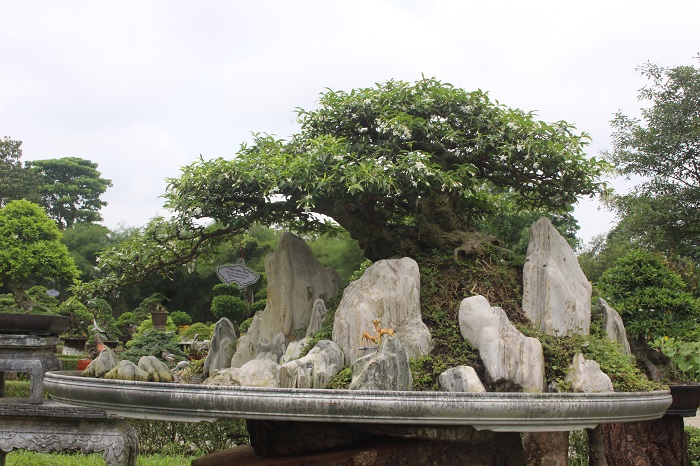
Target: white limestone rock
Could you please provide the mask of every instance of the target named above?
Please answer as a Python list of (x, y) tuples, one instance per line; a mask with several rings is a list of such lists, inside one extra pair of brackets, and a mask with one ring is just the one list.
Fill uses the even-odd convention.
[(85, 377), (95, 377), (97, 378), (102, 377), (119, 364), (119, 359), (115, 351), (110, 348), (105, 348), (100, 353), (81, 373)]
[(395, 337), (386, 337), (377, 351), (355, 361), (352, 366), (352, 379), (349, 389), (354, 390), (392, 390), (409, 391), (413, 389), (413, 379), (410, 371), (408, 355), (400, 340)]
[(323, 388), (329, 380), (343, 369), (343, 355), (342, 351), (336, 344), (329, 340), (321, 340), (316, 345), (307, 355), (301, 358), (280, 366), (280, 386), (287, 388)]
[[(268, 285), (267, 307), (255, 316), (246, 335), (241, 337), (231, 363), (232, 367), (240, 367), (247, 362), (256, 358), (259, 352), (271, 353), (270, 348), (276, 335), (283, 333), (286, 339), (286, 343), (300, 339), (304, 336), (311, 321), (313, 307), (317, 299), (329, 300), (339, 291), (340, 277), (334, 269), (322, 266), (302, 239), (290, 233), (283, 233), (279, 240), (278, 249), (267, 257), (265, 263)], [(278, 360), (285, 354), (286, 344), (278, 355)]]
[(149, 375), (147, 372), (137, 367), (133, 362), (126, 360), (122, 360), (110, 371), (103, 377), (106, 379), (126, 380), (141, 381), (145, 382), (148, 381)]
[(523, 276), (523, 310), (527, 317), (543, 332), (550, 335), (588, 334), (590, 326), (591, 300), (592, 287), (582, 271), (574, 252), (564, 238), (560, 235), (547, 218), (541, 218), (532, 225)]
[(241, 368), (232, 368), (228, 367), (230, 368), (221, 369), (214, 372), (202, 383), (205, 385), (228, 386), (241, 386), (240, 375)]
[(154, 356), (142, 356), (138, 363), (138, 368), (144, 371), (148, 374), (148, 380), (154, 382), (173, 382), (173, 377), (169, 368), (165, 363)]
[(287, 348), (285, 353), (281, 359), (279, 364), (283, 365), (291, 361), (295, 360), (299, 358), (302, 350), (311, 340), (311, 337), (305, 337), (303, 339), (291, 342), (287, 346)]
[(526, 392), (542, 392), (544, 387), (544, 357), (541, 344), (537, 339), (528, 337), (519, 332), (508, 319), (503, 309), (491, 306), (485, 297), (479, 295), (463, 299), (460, 305), (459, 312), (459, 324), (462, 335), (472, 346), (478, 350), (487, 372), (494, 383), (501, 383), (512, 384)]
[(440, 391), (457, 392), (485, 392), (486, 390), (478, 376), (473, 368), (469, 366), (458, 366), (449, 369), (443, 372), (439, 376), (438, 383)]
[(269, 359), (256, 359), (248, 362), (240, 367), (240, 383), (242, 386), (263, 387), (279, 387), (279, 366), (274, 362)]
[(234, 327), (230, 320), (224, 317), (217, 322), (214, 329), (210, 343), (210, 348), (203, 366), (203, 377), (207, 377), (211, 374), (220, 369), (231, 367), (231, 360), (235, 352), (237, 340), (236, 332)]
[(380, 328), (392, 329), (400, 340), (410, 358), (428, 354), (434, 347), (428, 328), (421, 320), (420, 305), (420, 277), (417, 263), (411, 258), (403, 258), (378, 261), (369, 267), (361, 278), (349, 284), (346, 288), (335, 315), (332, 340), (341, 348), (345, 356), (345, 365), (348, 366), (364, 354), (358, 349), (364, 345), (362, 338), (364, 331), (376, 337), (377, 331), (372, 321), (378, 319)]
[(324, 319), (328, 312), (323, 299), (318, 299), (314, 302), (313, 306), (310, 320), (305, 336), (310, 337), (316, 333), (321, 330)]
[(599, 364), (593, 360), (586, 360), (583, 354), (579, 353), (574, 356), (570, 370), (564, 381), (570, 383), (574, 392), (585, 393), (608, 392), (613, 392), (614, 390), (610, 377), (601, 370)]
[(632, 354), (624, 325), (623, 321), (619, 313), (614, 309), (603, 299), (599, 298), (597, 302), (596, 310), (602, 314), (602, 327), (607, 337), (611, 340), (621, 344), (623, 352), (628, 355)]

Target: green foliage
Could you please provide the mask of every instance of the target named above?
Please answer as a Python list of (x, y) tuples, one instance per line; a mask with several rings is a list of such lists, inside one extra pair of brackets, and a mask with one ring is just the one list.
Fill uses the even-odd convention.
[(101, 174), (97, 169), (98, 164), (82, 159), (74, 157), (37, 160), (28, 164), (39, 177), (39, 192), (42, 199), (41, 203), (49, 214), (63, 230), (81, 222), (93, 222), (102, 220), (99, 210), (108, 203), (100, 200), (100, 196), (112, 185), (110, 180), (101, 178)]
[(656, 338), (651, 344), (652, 347), (658, 350), (669, 358), (676, 372), (676, 376), (677, 380), (700, 382), (700, 342), (696, 341), (689, 342), (670, 337)]
[(328, 381), (324, 387), (324, 388), (329, 389), (348, 389), (352, 380), (352, 369), (348, 367), (342, 370)]
[(20, 308), (29, 311), (33, 304), (24, 291), (25, 284), (31, 279), (36, 283), (48, 283), (58, 287), (63, 284), (70, 284), (78, 278), (79, 273), (65, 246), (60, 242), (61, 234), (57, 227), (39, 206), (23, 199), (11, 202), (0, 210), (0, 286), (13, 294)]
[(685, 434), (687, 439), (688, 447), (688, 456), (689, 460), (693, 466), (700, 464), (700, 428), (689, 426), (685, 426)]
[[(7, 466), (104, 466), (105, 462), (99, 453), (88, 454), (76, 453), (72, 452), (66, 453), (43, 453), (21, 450), (14, 450), (7, 455)], [(151, 455), (140, 455), (138, 459), (138, 466), (189, 466), (196, 457), (169, 456), (157, 454)]]
[(117, 318), (116, 325), (122, 335), (125, 336), (131, 337), (136, 329), (139, 322), (138, 322), (134, 313), (130, 311), (126, 311)]
[(237, 325), (241, 322), (246, 319), (248, 310), (247, 304), (240, 297), (229, 295), (218, 295), (213, 298), (211, 306), (211, 311), (218, 319), (225, 317), (229, 319), (234, 325)]
[(618, 111), (611, 123), (614, 131), (612, 152), (605, 154), (621, 174), (642, 176), (644, 180), (631, 193), (610, 198), (609, 203), (618, 213), (622, 224), (638, 238), (643, 247), (664, 252), (674, 251), (697, 259), (700, 255), (700, 235), (697, 227), (700, 223), (700, 127), (699, 123), (700, 105), (700, 69), (696, 66), (679, 66), (668, 68), (648, 63), (638, 68), (641, 75), (650, 80), (651, 84), (642, 88), (639, 93), (639, 99), (650, 104), (647, 108), (641, 108), (641, 119), (631, 118)]
[(248, 330), (253, 321), (253, 317), (251, 317), (247, 319), (240, 323), (239, 328), (239, 334), (241, 335), (245, 334)]
[(201, 161), (184, 168), (179, 178), (171, 179), (166, 197), (168, 207), (183, 217), (212, 218), (234, 228), (256, 221), (269, 225), (282, 225), (297, 231), (328, 232), (336, 227), (314, 212), (332, 218), (358, 240), (369, 259), (387, 258), (411, 243), (418, 244), (421, 210), (433, 201), (445, 200), (449, 208), (475, 218), (492, 210), (494, 199), (508, 192), (515, 205), (565, 210), (572, 206), (578, 195), (595, 193), (601, 189), (597, 179), (604, 165), (587, 157), (583, 150), (588, 136), (574, 134), (572, 126), (562, 121), (551, 124), (534, 119), (532, 114), (495, 104), (481, 91), (467, 92), (431, 78), (415, 82), (389, 81), (372, 88), (325, 92), (316, 111), (299, 110), (301, 132), (288, 142), (257, 134), (253, 146), (243, 146), (235, 158)]
[(545, 378), (548, 383), (553, 383), (562, 391), (570, 391), (571, 388), (565, 380), (574, 356), (579, 353), (583, 354), (586, 359), (594, 360), (599, 364), (602, 371), (610, 377), (615, 391), (624, 391), (628, 392), (653, 390), (660, 389), (660, 385), (650, 381), (646, 378), (635, 364), (634, 358), (623, 353), (621, 346), (599, 334), (558, 336), (549, 335), (536, 331), (532, 326), (528, 325), (518, 325), (519, 330), (527, 336), (536, 338), (541, 342), (545, 360)]
[(322, 265), (335, 269), (340, 276), (342, 281), (347, 282), (360, 265), (365, 259), (357, 241), (351, 239), (347, 232), (342, 232), (334, 236), (326, 235), (316, 235), (306, 240), (314, 255)]
[(82, 337), (87, 337), (89, 334), (89, 330), (93, 323), (93, 315), (85, 305), (74, 299), (70, 299), (60, 304), (58, 314), (69, 317), (70, 321), (69, 327), (66, 333), (67, 336)]
[(23, 398), (27, 398), (31, 395), (30, 386), (30, 382), (27, 380), (5, 380), (5, 392), (4, 396), (8, 398), (12, 398), (16, 397)]
[(150, 355), (155, 356), (159, 359), (164, 361), (162, 354), (165, 350), (174, 355), (177, 360), (185, 360), (186, 356), (179, 346), (179, 339), (173, 332), (167, 331), (149, 330), (141, 333), (134, 334), (134, 338), (127, 343), (128, 349), (119, 354), (122, 359), (127, 359), (137, 364), (141, 357)]
[(82, 280), (90, 280), (96, 277), (97, 254), (110, 244), (109, 233), (109, 229), (103, 226), (92, 223), (78, 223), (69, 228), (65, 229), (61, 239), (62, 243), (66, 245), (77, 266), (81, 273)]
[(216, 451), (220, 451), (238, 445), (248, 443), (248, 435), (245, 425), (245, 420), (236, 419), (219, 421), (212, 423), (204, 422), (194, 423), (142, 420), (128, 420), (136, 431), (140, 441), (139, 450), (140, 454), (151, 455), (157, 453), (175, 456), (202, 456)]
[(210, 339), (212, 335), (213, 331), (213, 326), (207, 325), (200, 322), (196, 322), (188, 327), (180, 336), (182, 340), (191, 340), (195, 335), (199, 335), (200, 340)]
[(162, 307), (164, 303), (168, 301), (168, 299), (163, 293), (157, 292), (148, 297), (143, 299), (139, 305), (133, 310), (135, 317), (139, 322), (149, 317), (151, 312), (157, 310), (162, 311), (161, 307)]
[(568, 466), (589, 466), (589, 446), (587, 430), (581, 430), (579, 431), (570, 431), (568, 436), (569, 440), (568, 457)]
[(230, 284), (220, 283), (211, 288), (216, 295), (226, 295), (230, 296), (243, 297), (240, 288), (234, 283)]
[[(143, 334), (151, 331), (155, 328), (152, 319), (149, 317), (140, 322), (133, 333), (132, 337), (136, 337)], [(166, 332), (172, 333), (176, 333), (178, 329), (175, 325), (171, 317), (168, 315), (166, 322)], [(131, 344), (133, 342), (129, 342), (127, 345)]]
[(30, 170), (23, 166), (21, 159), (22, 157), (21, 141), (11, 139), (6, 136), (0, 140), (0, 208), (14, 200), (25, 199), (34, 202), (39, 202), (39, 196), (37, 190), (37, 179)]
[(184, 325), (190, 325), (192, 322), (192, 317), (187, 313), (183, 311), (175, 311), (169, 314), (175, 326), (180, 327)]
[(698, 319), (700, 315), (700, 301), (687, 291), (687, 286), (682, 277), (666, 266), (660, 256), (652, 253), (637, 250), (630, 252), (617, 261), (614, 266), (602, 274), (598, 283), (601, 296), (621, 314), (629, 336), (654, 339), (666, 336), (675, 337), (690, 341), (698, 338)]

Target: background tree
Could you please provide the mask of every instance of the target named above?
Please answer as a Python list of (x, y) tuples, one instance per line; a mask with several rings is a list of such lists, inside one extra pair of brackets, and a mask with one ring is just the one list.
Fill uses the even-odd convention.
[(700, 69), (695, 66), (679, 66), (667, 68), (648, 63), (638, 68), (641, 74), (651, 80), (651, 84), (642, 88), (639, 93), (639, 99), (650, 103), (650, 107), (641, 109), (641, 119), (629, 117), (619, 111), (613, 120), (613, 149), (606, 156), (616, 167), (620, 173), (627, 176), (636, 175), (643, 177), (643, 182), (629, 194), (611, 197), (610, 202), (627, 230), (645, 247), (700, 257)]
[(13, 200), (26, 199), (35, 202), (39, 201), (37, 190), (37, 181), (33, 173), (24, 166), (21, 159), (22, 157), (21, 141), (11, 139), (6, 136), (0, 140), (0, 208)]
[(39, 189), (43, 205), (48, 213), (62, 229), (68, 228), (79, 222), (94, 222), (102, 220), (99, 210), (107, 204), (99, 198), (112, 184), (110, 180), (101, 177), (101, 173), (97, 170), (98, 164), (84, 159), (72, 157), (56, 159), (35, 160), (29, 163), (32, 168), (39, 178)]
[(97, 254), (113, 243), (110, 237), (110, 230), (104, 226), (87, 222), (89, 223), (77, 223), (73, 227), (63, 231), (61, 241), (67, 247), (77, 266), (81, 273), (81, 280), (89, 280), (96, 278)]
[(63, 285), (70, 284), (79, 277), (79, 273), (65, 245), (60, 242), (61, 234), (56, 225), (39, 206), (25, 200), (17, 200), (11, 202), (0, 210), (0, 291), (12, 293), (19, 307), (28, 312), (35, 303), (24, 290), (35, 284), (46, 284), (60, 289)]

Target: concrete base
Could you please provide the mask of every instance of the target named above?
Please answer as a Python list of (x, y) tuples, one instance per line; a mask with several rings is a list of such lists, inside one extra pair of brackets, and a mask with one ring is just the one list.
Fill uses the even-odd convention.
[(0, 334), (0, 397), (4, 396), (4, 372), (20, 372), (27, 373), (30, 378), (30, 393), (29, 402), (36, 404), (41, 404), (44, 398), (44, 387), (43, 382), (45, 371), (60, 370), (61, 364), (55, 355), (54, 351), (59, 339), (52, 336), (20, 335), (10, 335)]
[(84, 453), (101, 452), (107, 466), (136, 466), (138, 447), (138, 439), (135, 432), (128, 422), (123, 419), (110, 416), (103, 411), (66, 405), (50, 401), (38, 405), (10, 398), (0, 399), (0, 466), (4, 466), (6, 453), (16, 449), (25, 449), (38, 452), (47, 453), (68, 450), (79, 450)]

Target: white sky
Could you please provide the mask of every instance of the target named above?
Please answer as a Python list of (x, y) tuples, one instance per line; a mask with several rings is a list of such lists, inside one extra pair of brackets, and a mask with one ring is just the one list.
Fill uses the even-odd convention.
[[(102, 210), (106, 227), (139, 226), (160, 212), (166, 177), (177, 177), (179, 168), (199, 158), (232, 157), (253, 132), (265, 132), (284, 137), (296, 133), (295, 107), (313, 109), (323, 89), (347, 90), (393, 79), (414, 81), (425, 75), (470, 90), (483, 89), (502, 104), (535, 112), (546, 121), (566, 120), (593, 137), (588, 154), (595, 155), (610, 146), (610, 119), (618, 109), (635, 116), (641, 104), (636, 99), (638, 89), (647, 83), (634, 70), (647, 61), (665, 66), (689, 65), (700, 50), (700, 2), (696, 0), (486, 1), (455, 0), (225, 1), (188, 2), (180, 0), (99, 2), (93, 1), (0, 1), (0, 135), (23, 141), (24, 160), (76, 156), (98, 163), (100, 172), (114, 184), (102, 198), (110, 204)], [(583, 240), (610, 229), (613, 215), (589, 201), (581, 203), (577, 211)], [(622, 179), (612, 184), (624, 190)]]

